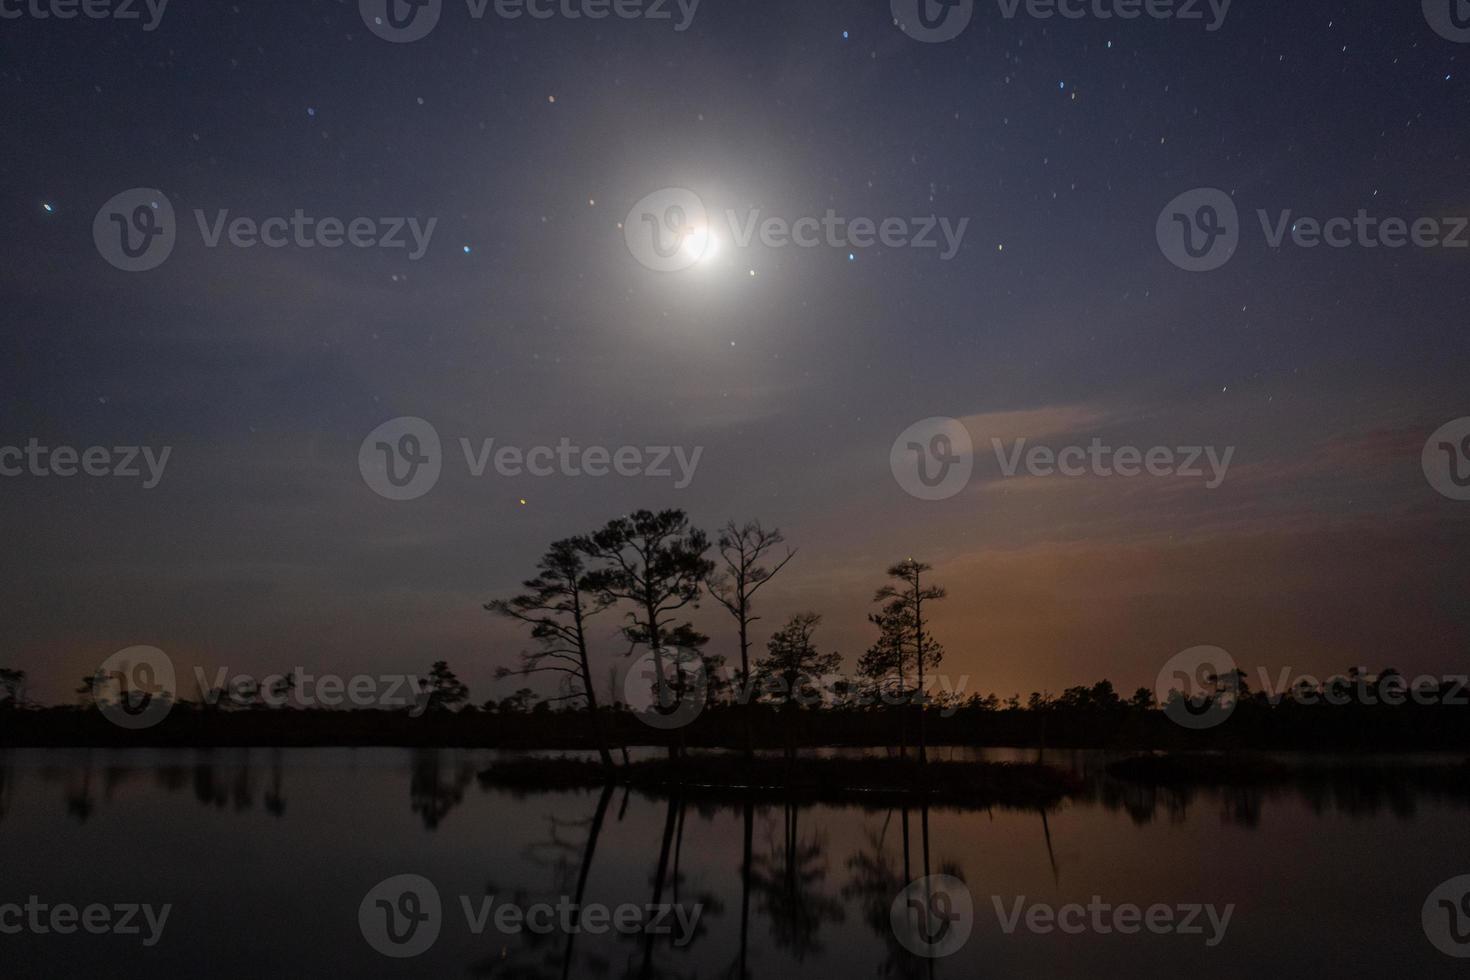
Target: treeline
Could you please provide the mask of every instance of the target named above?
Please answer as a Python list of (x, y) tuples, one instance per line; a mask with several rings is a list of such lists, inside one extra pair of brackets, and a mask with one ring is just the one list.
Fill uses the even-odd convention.
[[(295, 702), (291, 675), (177, 699), (157, 726), (136, 731), (118, 730), (106, 718), (107, 698), (122, 699), (134, 713), (171, 694), (128, 690), (128, 678), (83, 677), (76, 707), (41, 708), (26, 701), (24, 672), (0, 668), (0, 743), (63, 744), (70, 743), (444, 745), (593, 749), (604, 767), (614, 767), (630, 745), (664, 744), (676, 760), (686, 746), (717, 746), (746, 752), (779, 748), (790, 758), (803, 746), (884, 746), (924, 764), (929, 744), (1100, 747), (1190, 746), (1460, 748), (1470, 745), (1466, 691), (1447, 688), (1410, 702), (1380, 697), (1399, 675), (1389, 668), (1371, 677), (1353, 672), (1316, 690), (1293, 689), (1284, 699), (1251, 692), (1242, 671), (1214, 681), (1214, 692), (1190, 702), (1173, 690), (1162, 707), (1147, 687), (1124, 697), (1107, 681), (1029, 697), (968, 694), (933, 680), (946, 652), (930, 628), (931, 605), (947, 597), (924, 562), (908, 559), (889, 565), (873, 595), (874, 642), (846, 675), (841, 654), (820, 650), (821, 614), (802, 611), (772, 630), (760, 653), (753, 637), (760, 591), (796, 558), (779, 529), (728, 521), (712, 539), (679, 510), (644, 511), (611, 520), (597, 531), (552, 542), (519, 593), (485, 602), (484, 609), (521, 626), (529, 643), (515, 667), (499, 667), (497, 678), (520, 676), (528, 683), (511, 694), (477, 704), (446, 661), (433, 663), (410, 710), (322, 710)], [(705, 649), (711, 638), (695, 628), (689, 614), (710, 598), (728, 615), (736, 665)], [(596, 679), (615, 663), (647, 662), (648, 673), (609, 691), (600, 699)], [(594, 628), (607, 616), (618, 618), (618, 648), (600, 650)], [(1219, 714), (1209, 727), (1175, 724), (1184, 715)], [(532, 677), (554, 680), (551, 693), (537, 693)]]
[[(1356, 697), (1323, 686), (1320, 697), (1275, 698), (1259, 692), (1241, 692), (1224, 722), (1209, 730), (1189, 730), (1172, 721), (1146, 688), (1122, 699), (1107, 680), (1052, 696), (938, 695), (928, 704), (928, 745), (1081, 748), (1271, 748), (1365, 752), (1416, 749), (1470, 750), (1470, 715), (1454, 683), (1443, 684), (1431, 697), (1399, 704)], [(92, 703), (55, 707), (19, 704), (13, 695), (0, 701), (0, 745), (310, 746), (314, 745), (487, 747), (511, 750), (595, 750), (591, 719), (584, 704), (536, 696), (528, 689), (476, 705), (442, 662), (430, 674), (439, 679), (441, 695), (424, 710), (336, 710), (264, 707), (263, 703), (179, 701), (158, 725), (139, 731), (120, 730)], [(714, 692), (702, 713), (677, 732), (649, 727), (643, 715), (620, 703), (599, 707), (598, 727), (618, 755), (630, 746), (657, 745), (792, 752), (795, 746), (898, 747), (918, 728), (917, 704), (864, 703), (836, 698), (786, 711), (770, 698), (739, 704), (729, 686)]]

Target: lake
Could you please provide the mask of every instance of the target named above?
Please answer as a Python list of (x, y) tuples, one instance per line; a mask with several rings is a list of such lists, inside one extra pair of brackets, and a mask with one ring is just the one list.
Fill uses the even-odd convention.
[[(878, 809), (656, 798), (620, 789), (519, 794), (482, 785), (475, 775), (498, 757), (489, 751), (366, 749), (215, 750), (8, 750), (0, 753), (0, 928), (27, 920), (0, 937), (6, 976), (419, 977), (740, 977), (818, 977), (1143, 976), (1240, 977), (1247, 974), (1463, 976), (1467, 964), (1438, 950), (1428, 937), (1420, 913), (1440, 883), (1470, 872), (1465, 801), (1427, 789), (1316, 781), (1254, 789), (1170, 791), (1118, 783), (1102, 773), (1102, 752), (1050, 752), (1045, 761), (1077, 772), (1087, 791), (1051, 811)], [(970, 909), (956, 893), (928, 903), (922, 940), (958, 947), (937, 958), (916, 953), (894, 929), (893, 905), (910, 881), (928, 874), (963, 882)], [(591, 916), (575, 937), (561, 927), (573, 903), (608, 912), (600, 934)], [(936, 750), (939, 756), (1034, 761), (1036, 750)], [(98, 934), (54, 911), (67, 905), (94, 916)], [(1445, 908), (1445, 926), (1470, 928), (1458, 909)]]

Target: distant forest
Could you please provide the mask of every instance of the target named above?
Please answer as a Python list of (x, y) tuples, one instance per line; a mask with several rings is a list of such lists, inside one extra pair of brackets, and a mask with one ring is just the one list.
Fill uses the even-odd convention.
[[(793, 615), (771, 633), (762, 655), (751, 650), (757, 595), (796, 557), (779, 530), (729, 521), (712, 540), (680, 510), (617, 517), (594, 533), (553, 542), (517, 595), (485, 602), (485, 610), (523, 626), (530, 644), (515, 667), (502, 667), (497, 677), (524, 677), (529, 682), (510, 695), (477, 703), (448, 663), (438, 660), (419, 681), (418, 701), (411, 709), (306, 707), (293, 702), (292, 673), (278, 675), (271, 687), (200, 690), (195, 700), (166, 692), (129, 690), (127, 677), (83, 677), (73, 705), (42, 706), (27, 699), (25, 672), (0, 667), (0, 745), (447, 745), (590, 750), (609, 768), (629, 745), (667, 745), (674, 757), (690, 746), (795, 752), (811, 746), (889, 747), (922, 763), (930, 745), (1102, 747), (1269, 747), (1349, 750), (1464, 749), (1470, 746), (1468, 693), (1449, 682), (1413, 701), (1383, 696), (1404, 680), (1392, 667), (1370, 675), (1357, 671), (1280, 697), (1252, 691), (1244, 671), (1204, 678), (1205, 693), (1136, 691), (1124, 698), (1108, 680), (1023, 698), (955, 691), (933, 681), (946, 652), (929, 624), (933, 604), (947, 598), (926, 564), (910, 559), (888, 566), (869, 618), (876, 639), (847, 674), (840, 654), (821, 652), (816, 636), (823, 617), (814, 611)], [(687, 617), (702, 600), (712, 600), (728, 614), (739, 664), (705, 651), (709, 639)], [(644, 698), (621, 697), (610, 663), (639, 656), (651, 666)], [(133, 711), (166, 700), (170, 710), (153, 726), (130, 731), (112, 724), (105, 709), (121, 700)], [(621, 613), (625, 649), (595, 651), (589, 623), (607, 612)], [(1223, 721), (1196, 729), (1171, 719), (1178, 712), (1219, 711)], [(553, 681), (550, 694), (539, 694), (529, 681), (538, 675)]]

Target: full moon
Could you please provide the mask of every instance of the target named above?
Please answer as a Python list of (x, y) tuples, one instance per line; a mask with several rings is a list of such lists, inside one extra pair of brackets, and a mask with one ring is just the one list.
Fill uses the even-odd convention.
[(684, 237), (683, 248), (694, 261), (705, 263), (711, 261), (719, 252), (719, 241), (706, 223), (692, 226)]

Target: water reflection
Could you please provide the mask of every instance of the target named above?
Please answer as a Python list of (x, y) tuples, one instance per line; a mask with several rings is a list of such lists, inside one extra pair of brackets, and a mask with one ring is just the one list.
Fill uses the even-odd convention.
[[(39, 769), (39, 780), (44, 784), (60, 784), (65, 813), (79, 824), (86, 824), (100, 807), (114, 800), (131, 785), (149, 782), (168, 794), (186, 793), (204, 807), (241, 812), (253, 811), (259, 802), (264, 811), (276, 817), (285, 816), (286, 749), (242, 749), (223, 758), (204, 750), (192, 763), (122, 764), (113, 761), (120, 753), (104, 750), (65, 751), (68, 765), (46, 764)], [(13, 760), (0, 754), (0, 820), (4, 819), (12, 801), (17, 768)], [(258, 761), (264, 755), (263, 767)]]
[[(1323, 764), (1304, 770), (1269, 772), (1244, 783), (1222, 780), (1220, 784), (1156, 783), (1114, 777), (1107, 767), (1120, 757), (1099, 752), (1073, 752), (1047, 760), (1077, 776), (1077, 788), (1063, 806), (1094, 805), (1125, 813), (1137, 826), (1159, 821), (1182, 825), (1201, 807), (1231, 825), (1256, 828), (1268, 803), (1297, 803), (1319, 817), (1331, 813), (1368, 819), (1384, 813), (1410, 821), (1425, 803), (1470, 809), (1470, 767), (1447, 758), (1380, 764)], [(261, 808), (276, 818), (286, 815), (287, 748), (164, 752), (156, 764), (118, 763), (116, 750), (72, 750), (65, 753), (66, 765), (46, 764), (39, 769), (42, 782), (60, 784), (65, 814), (83, 824), (131, 783), (149, 780), (168, 793), (188, 793), (201, 806), (238, 812)], [(817, 832), (798, 832), (799, 809), (788, 804), (762, 852), (754, 857), (752, 872), (761, 883), (760, 899), (778, 910), (794, 890), (804, 895), (827, 875), (825, 867), (815, 863), (823, 845)], [(409, 806), (427, 831), (436, 831), (465, 798), (489, 755), (473, 758), (454, 750), (419, 748), (410, 752)], [(0, 821), (14, 805), (15, 777), (12, 755), (0, 753)], [(792, 921), (790, 934), (777, 940), (800, 952), (808, 926)], [(630, 793), (619, 790), (618, 821), (626, 817)], [(537, 793), (486, 787), (486, 791), (534, 799)], [(801, 903), (814, 915), (824, 915), (822, 902), (812, 895), (814, 903)], [(1040, 822), (1049, 841), (1050, 831), (1043, 809)], [(968, 754), (982, 758), (999, 754), (970, 750)], [(669, 818), (682, 823), (681, 811)]]
[(436, 749), (414, 749), (413, 754), (412, 780), (410, 786), (411, 809), (422, 818), (425, 830), (435, 830), (449, 813), (463, 803), (465, 793), (475, 774), (474, 765), (454, 754)]
[(766, 853), (755, 860), (749, 883), (757, 898), (757, 908), (770, 921), (770, 936), (776, 947), (788, 951), (798, 963), (822, 951), (820, 934), (825, 923), (843, 921), (844, 906), (825, 891), (828, 867), (825, 856), (826, 834), (811, 828), (804, 835), (799, 828), (801, 807), (788, 803), (780, 807), (781, 833), (779, 841), (772, 827), (768, 831)]
[(866, 845), (856, 850), (845, 863), (851, 877), (842, 890), (843, 897), (856, 904), (865, 925), (883, 943), (884, 955), (877, 965), (880, 976), (917, 977), (932, 976), (935, 961), (918, 958), (903, 947), (891, 925), (890, 912), (894, 899), (915, 878), (941, 873), (965, 880), (964, 868), (955, 860), (944, 860), (935, 868), (930, 861), (929, 808), (921, 806), (917, 810), (921, 841), (918, 867), (911, 846), (911, 811), (906, 808), (899, 810), (899, 845), (890, 846), (889, 836), (894, 816), (892, 810), (887, 814), (880, 829), (867, 835)]
[[(719, 799), (609, 787), (544, 794), (497, 788), (474, 778), (496, 757), (486, 752), (231, 749), (208, 752), (12, 751), (0, 754), (0, 830), (19, 856), (14, 887), (45, 892), (74, 888), (58, 858), (115, 838), (145, 842), (113, 869), (124, 896), (131, 875), (182, 907), (178, 927), (223, 930), (262, 907), (280, 912), (282, 925), (323, 912), (338, 930), (329, 949), (304, 934), (289, 951), (294, 976), (314, 973), (303, 964), (345, 964), (360, 976), (405, 975), (362, 943), (351, 915), (367, 887), (389, 875), (414, 870), (441, 883), (447, 915), (459, 916), (461, 901), (678, 904), (703, 910), (686, 945), (675, 934), (469, 933), (446, 926), (432, 972), (536, 978), (747, 977), (794, 974), (912, 977), (1032, 974), (1058, 946), (1026, 958), (1025, 938), (980, 942), (952, 961), (923, 960), (901, 945), (889, 921), (894, 899), (918, 877), (948, 875), (969, 883), (979, 917), (990, 915), (990, 894), (1085, 902), (1093, 894), (1138, 901), (1177, 888), (1183, 900), (1253, 901), (1237, 928), (1307, 929), (1313, 917), (1268, 913), (1285, 886), (1269, 862), (1206, 867), (1201, 859), (1226, 827), (1257, 836), (1254, 846), (1301, 864), (1301, 890), (1357, 840), (1396, 834), (1400, 848), (1332, 883), (1345, 914), (1380, 907), (1386, 889), (1412, 893), (1394, 900), (1413, 929), (1426, 889), (1457, 870), (1432, 845), (1462, 820), (1470, 798), (1462, 781), (1417, 767), (1323, 767), (1254, 785), (1152, 785), (1118, 778), (1103, 753), (1049, 753), (1048, 761), (1076, 774), (1076, 792), (1056, 807), (1038, 809), (810, 804), (772, 797)], [(215, 853), (251, 855), (253, 873), (236, 881), (240, 893), (183, 898), (202, 860)], [(1126, 949), (1144, 976), (1175, 962), (1182, 950), (1161, 945)], [(1304, 824), (1311, 825), (1315, 849), (1305, 854), (1297, 847)], [(1252, 943), (1286, 942), (1292, 936), (1256, 935)], [(1197, 976), (1224, 975), (1224, 957)], [(1389, 825), (1416, 822), (1414, 834)]]

